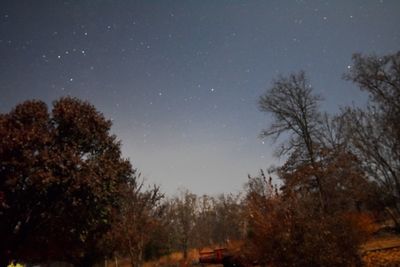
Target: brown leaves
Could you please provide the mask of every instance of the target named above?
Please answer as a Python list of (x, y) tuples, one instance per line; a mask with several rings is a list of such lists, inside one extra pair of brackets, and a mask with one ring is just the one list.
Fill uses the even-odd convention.
[(262, 194), (253, 191), (248, 193), (247, 207), (249, 214), (249, 234), (246, 246), (246, 251), (249, 258), (263, 264), (275, 266), (357, 266), (360, 261), (358, 254), (358, 247), (368, 235), (368, 229), (363, 226), (369, 221), (366, 216), (362, 218), (355, 215), (345, 214), (322, 214), (319, 209), (315, 209), (315, 204), (304, 197), (299, 198), (298, 195)]
[[(120, 146), (115, 137), (109, 133), (111, 123), (90, 104), (74, 98), (66, 97), (54, 102), (52, 113), (48, 113), (46, 105), (39, 101), (27, 101), (19, 105), (9, 113), (0, 115), (0, 191), (2, 195), (2, 203), (7, 203), (8, 208), (0, 207), (0, 233), (8, 247), (0, 246), (0, 253), (6, 249), (16, 252), (21, 250), (30, 255), (34, 254), (38, 257), (50, 257), (48, 253), (37, 245), (33, 245), (33, 240), (41, 240), (47, 244), (53, 244), (51, 257), (80, 257), (81, 253), (71, 255), (78, 251), (92, 252), (98, 251), (97, 240), (109, 228), (113, 209), (118, 208), (122, 199), (121, 188), (127, 185), (133, 173), (130, 163), (121, 157)], [(17, 222), (21, 222), (19, 235), (10, 235)], [(59, 237), (63, 235), (63, 242), (59, 242)]]

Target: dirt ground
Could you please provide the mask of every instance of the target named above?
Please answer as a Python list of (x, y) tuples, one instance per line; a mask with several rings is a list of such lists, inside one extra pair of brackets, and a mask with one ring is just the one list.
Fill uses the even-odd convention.
[(385, 236), (387, 237), (376, 238), (368, 242), (362, 247), (361, 252), (363, 256), (363, 260), (365, 264), (365, 266), (370, 267), (391, 267), (400, 266), (400, 236)]

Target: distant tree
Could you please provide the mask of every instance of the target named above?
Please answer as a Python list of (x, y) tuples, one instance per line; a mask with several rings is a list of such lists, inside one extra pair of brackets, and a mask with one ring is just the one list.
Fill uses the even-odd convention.
[(244, 237), (243, 229), (245, 221), (243, 215), (242, 199), (240, 195), (228, 194), (220, 194), (215, 200), (215, 205), (216, 221), (214, 226), (213, 224), (213, 238), (216, 244), (222, 245), (226, 245), (231, 241), (235, 241), (240, 240)]
[(172, 221), (167, 220), (168, 216), (167, 211), (168, 205), (166, 201), (161, 201), (161, 205), (157, 207), (157, 211), (155, 215), (155, 223), (151, 224), (152, 227), (146, 242), (143, 255), (144, 260), (147, 261), (158, 259), (163, 256), (169, 254), (173, 251), (172, 249), (170, 237), (173, 231), (171, 231), (171, 227)]
[[(160, 213), (159, 222), (160, 224), (155, 233), (155, 238), (152, 238), (149, 245), (155, 245), (160, 250), (156, 254), (160, 255), (158, 256), (169, 254), (181, 250), (181, 245), (180, 228), (177, 223), (176, 212), (175, 198), (164, 198), (161, 204), (163, 213)], [(148, 247), (149, 250), (152, 247)]]
[(344, 110), (344, 116), (346, 119), (346, 129), (353, 151), (362, 162), (363, 168), (371, 179), (377, 182), (380, 186), (382, 192), (385, 196), (385, 201), (389, 212), (395, 220), (398, 229), (400, 229), (400, 181), (400, 52), (380, 57), (374, 55), (370, 56), (364, 56), (356, 53), (353, 57), (353, 65), (349, 73), (345, 75), (346, 79), (352, 81), (369, 94), (370, 99), (366, 109), (356, 108), (348, 108)]
[(194, 247), (200, 248), (210, 246), (226, 246), (231, 241), (241, 240), (244, 235), (243, 230), (245, 221), (243, 215), (243, 211), (241, 195), (227, 194), (220, 194), (219, 196), (213, 197), (204, 194), (202, 197), (198, 197), (198, 206), (195, 219), (194, 231), (195, 237)]
[(195, 240), (194, 245), (199, 248), (210, 246), (216, 243), (214, 235), (213, 235), (217, 219), (217, 216), (215, 208), (215, 204), (216, 200), (213, 196), (204, 195), (198, 197), (198, 206), (195, 218), (195, 224), (193, 230), (195, 234)]
[[(143, 181), (139, 183), (131, 183), (126, 189), (125, 194), (125, 199), (120, 210), (120, 213), (116, 216), (111, 230), (108, 234), (108, 237), (104, 241), (110, 244), (114, 243), (114, 250), (120, 254), (129, 256), (132, 267), (141, 266), (143, 262), (145, 250), (151, 239), (154, 233), (160, 225), (159, 216), (162, 211), (162, 206), (159, 204), (163, 196), (160, 192), (159, 187), (155, 186), (153, 188), (143, 189), (144, 184)], [(139, 182), (139, 178), (135, 180)]]
[(99, 245), (99, 241), (110, 228), (113, 214), (121, 208), (123, 197), (120, 191), (132, 182), (133, 171), (130, 163), (121, 156), (120, 145), (115, 136), (110, 134), (111, 121), (107, 120), (90, 104), (74, 98), (66, 97), (55, 101), (50, 114), (42, 101), (27, 101), (16, 106), (11, 112), (0, 115), (0, 232), (0, 252), (1, 266), (5, 266), (12, 259), (33, 262), (52, 260), (61, 260), (68, 261), (78, 266), (91, 266), (95, 261), (108, 252)]
[(184, 259), (186, 260), (188, 255), (188, 251), (191, 246), (194, 233), (193, 231), (195, 224), (196, 213), (197, 203), (197, 196), (187, 190), (184, 190), (179, 197), (174, 198), (174, 210), (173, 208), (174, 216), (174, 222), (176, 229), (178, 245), (183, 254)]

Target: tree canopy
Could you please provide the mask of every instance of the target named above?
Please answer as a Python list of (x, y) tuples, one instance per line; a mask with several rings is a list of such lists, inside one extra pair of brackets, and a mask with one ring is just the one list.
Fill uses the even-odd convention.
[(55, 101), (50, 112), (44, 102), (33, 100), (17, 105), (11, 112), (0, 115), (0, 235), (2, 239), (0, 246), (0, 257), (3, 265), (11, 259), (17, 259), (33, 261), (62, 260), (72, 261), (76, 265), (88, 266), (100, 255), (107, 253), (99, 245), (98, 241), (110, 228), (112, 215), (122, 203), (122, 192), (127, 184), (131, 183), (134, 172), (130, 163), (121, 156), (120, 144), (110, 132), (111, 123), (89, 103), (70, 97), (66, 97)]

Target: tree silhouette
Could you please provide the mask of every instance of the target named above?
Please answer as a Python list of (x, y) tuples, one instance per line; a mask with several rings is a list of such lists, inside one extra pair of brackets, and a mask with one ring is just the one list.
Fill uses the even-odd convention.
[[(310, 164), (312, 168), (316, 168), (317, 160), (317, 151), (318, 147), (317, 141), (320, 134), (319, 129), (321, 117), (319, 109), (319, 102), (321, 99), (318, 95), (314, 94), (305, 73), (301, 71), (297, 74), (292, 74), (287, 77), (280, 77), (274, 81), (271, 87), (265, 94), (260, 97), (259, 104), (260, 111), (267, 112), (272, 115), (273, 120), (268, 129), (262, 131), (261, 136), (266, 137), (272, 136), (276, 141), (282, 134), (288, 135), (287, 140), (283, 143), (279, 152), (280, 155), (288, 154), (289, 158), (285, 167), (295, 168), (300, 165)], [(314, 172), (311, 183), (316, 187), (319, 197), (321, 208), (325, 208), (325, 198), (322, 177)]]
[(54, 101), (51, 113), (48, 112), (46, 104), (40, 101), (27, 101), (18, 105), (10, 112), (0, 116), (0, 234), (2, 241), (0, 245), (1, 266), (5, 266), (8, 261), (21, 259), (32, 262), (54, 260), (66, 260), (78, 266), (90, 266), (98, 257), (106, 252), (100, 247), (98, 242), (110, 227), (112, 215), (120, 207), (122, 200), (121, 189), (131, 182), (133, 171), (129, 162), (122, 158), (119, 143), (110, 132), (111, 122), (107, 120), (90, 104), (74, 98), (68, 97)]
[(366, 109), (356, 108), (348, 108), (343, 112), (346, 119), (346, 128), (353, 151), (363, 162), (363, 168), (370, 178), (379, 184), (385, 197), (385, 201), (389, 212), (395, 221), (400, 232), (400, 222), (398, 218), (400, 214), (400, 52), (380, 57), (374, 55), (370, 56), (364, 56), (356, 53), (353, 57), (353, 65), (349, 73), (345, 75), (346, 79), (352, 81), (359, 86), (361, 90), (368, 92), (370, 99)]

